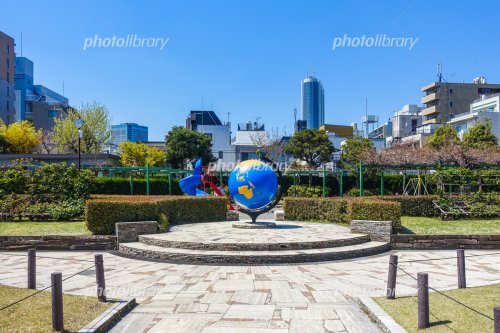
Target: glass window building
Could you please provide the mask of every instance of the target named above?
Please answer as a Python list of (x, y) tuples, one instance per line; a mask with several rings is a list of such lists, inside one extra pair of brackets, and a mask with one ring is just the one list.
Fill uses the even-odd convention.
[(319, 80), (313, 76), (308, 75), (302, 82), (302, 120), (305, 121), (308, 129), (314, 128), (319, 129), (320, 126), (324, 124), (325, 115), (324, 104), (324, 90), (320, 80)]
[(137, 142), (148, 142), (148, 127), (139, 125), (135, 123), (122, 123), (118, 125), (113, 125), (111, 129), (112, 135), (112, 142), (115, 149), (122, 142), (126, 141)]

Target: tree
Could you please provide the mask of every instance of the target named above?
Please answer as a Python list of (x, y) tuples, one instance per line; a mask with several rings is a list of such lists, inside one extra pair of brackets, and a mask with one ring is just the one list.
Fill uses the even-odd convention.
[(280, 157), (284, 152), (285, 145), (282, 140), (283, 134), (282, 136), (280, 130), (276, 128), (272, 128), (271, 131), (256, 131), (250, 135), (250, 138), (253, 143), (260, 148), (261, 153), (266, 157), (271, 159), (275, 159)]
[(331, 161), (333, 152), (335, 151), (333, 145), (325, 131), (321, 131), (317, 129), (307, 129), (300, 132), (295, 133), (291, 138), (289, 143), (285, 146), (285, 152), (293, 155), (295, 159), (303, 161), (306, 163), (308, 168), (312, 169), (316, 169), (324, 163)]
[(10, 144), (6, 138), (5, 136), (5, 132), (3, 129), (5, 125), (4, 124), (0, 118), (0, 154), (5, 154), (9, 153), (10, 149)]
[(16, 154), (30, 154), (40, 145), (41, 139), (41, 131), (36, 131), (34, 127), (30, 121), (13, 122), (8, 126), (2, 123), (0, 125), (0, 133), (2, 150), (9, 153)]
[(181, 126), (174, 126), (168, 133), (165, 138), (166, 144), (166, 152), (167, 162), (171, 163), (174, 167), (183, 168), (188, 164), (193, 162), (198, 158), (202, 158), (203, 163), (209, 163), (215, 161), (215, 159), (212, 153), (212, 144), (210, 138), (206, 135), (204, 133), (196, 132)]
[(468, 148), (479, 149), (487, 149), (498, 145), (498, 140), (491, 130), (492, 126), (491, 121), (484, 122), (480, 122), (471, 128), (464, 134), (463, 139), (464, 146)]
[(427, 142), (427, 144), (436, 149), (439, 149), (447, 145), (460, 142), (457, 131), (450, 125), (444, 125), (436, 130), (432, 136)]
[(54, 142), (54, 136), (52, 131), (43, 130), (41, 134), (41, 146), (44, 151), (48, 154), (50, 154), (56, 147), (55, 143)]
[(140, 167), (148, 165), (152, 167), (158, 167), (162, 166), (165, 161), (165, 152), (158, 148), (154, 147), (149, 147), (143, 143), (137, 143), (127, 141), (120, 143), (119, 148), (121, 155), (120, 161), (123, 166), (136, 167)]
[(345, 141), (342, 147), (341, 162), (344, 169), (348, 170), (357, 176), (358, 164), (368, 158), (370, 154), (374, 153), (374, 146), (372, 141), (366, 138), (360, 137), (355, 137)]
[(70, 110), (66, 116), (55, 119), (54, 132), (54, 142), (60, 152), (75, 153), (78, 151), (78, 130), (73, 122), (80, 117), (83, 121), (81, 147), (81, 153), (97, 153), (101, 152), (110, 144), (111, 134), (111, 120), (108, 109), (104, 105), (94, 101), (95, 102), (83, 104), (76, 110)]

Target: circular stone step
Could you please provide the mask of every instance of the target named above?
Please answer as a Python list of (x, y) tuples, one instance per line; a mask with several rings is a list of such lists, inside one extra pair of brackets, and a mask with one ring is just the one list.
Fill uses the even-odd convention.
[(247, 229), (262, 229), (275, 228), (277, 227), (276, 223), (272, 222), (236, 222), (232, 224), (233, 229), (234, 228)]
[(367, 235), (357, 234), (351, 234), (348, 228), (332, 224), (301, 222), (288, 222), (276, 223), (276, 228), (266, 229), (242, 229), (232, 228), (232, 223), (224, 222), (189, 224), (171, 227), (171, 231), (163, 234), (143, 235), (139, 236), (139, 241), (145, 244), (167, 248), (214, 251), (265, 251), (300, 250), (330, 248), (354, 245), (369, 242), (371, 238)]
[(180, 249), (160, 247), (137, 242), (133, 243), (123, 243), (119, 245), (119, 254), (130, 258), (141, 259), (180, 264), (200, 264), (223, 265), (258, 265), (300, 263), (319, 262), (348, 259), (379, 254), (390, 250), (390, 244), (388, 243), (370, 241), (371, 242), (343, 247), (322, 249), (275, 251), (211, 251)]

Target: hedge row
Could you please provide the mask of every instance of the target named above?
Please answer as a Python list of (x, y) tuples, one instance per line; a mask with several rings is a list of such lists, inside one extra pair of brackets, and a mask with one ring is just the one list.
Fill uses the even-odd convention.
[(393, 230), (398, 230), (401, 226), (401, 218), (402, 206), (399, 202), (367, 199), (356, 199), (348, 202), (348, 210), (347, 219), (349, 222), (353, 220), (362, 220), (385, 221), (391, 221), (392, 223)]
[[(130, 195), (130, 178), (95, 178), (95, 189), (93, 193), (98, 194), (107, 194)], [(155, 195), (169, 195), (169, 184), (167, 178), (152, 178), (150, 181), (150, 194)], [(142, 195), (146, 194), (146, 179), (133, 179), (133, 194), (138, 194)], [(171, 184), (172, 195), (178, 195), (182, 194), (179, 185), (179, 181), (174, 177), (172, 177), (172, 186)]]
[(216, 221), (224, 221), (226, 218), (228, 199), (224, 197), (157, 196), (151, 196), (147, 197), (143, 196), (111, 196), (107, 197), (98, 197), (87, 201), (85, 213), (87, 228), (94, 234), (113, 234), (115, 229), (115, 223), (120, 222), (145, 221), (158, 221), (161, 225), (161, 229), (165, 229), (169, 223), (182, 223)]
[(348, 223), (347, 216), (347, 212), (348, 200), (337, 198), (314, 198), (292, 197), (287, 197), (283, 199), (283, 207), (286, 220), (307, 221), (330, 222)]
[(309, 198), (285, 197), (283, 207), (286, 220), (325, 222), (350, 223), (353, 220), (359, 219), (368, 220), (391, 221), (394, 229), (399, 229), (401, 225), (401, 204), (397, 202), (386, 201), (368, 198), (361, 199), (339, 198)]
[(404, 216), (433, 217), (440, 216), (440, 212), (435, 206), (433, 202), (438, 199), (438, 195), (418, 196), (380, 196), (376, 198), (378, 199), (386, 201), (400, 202), (401, 206), (401, 214)]

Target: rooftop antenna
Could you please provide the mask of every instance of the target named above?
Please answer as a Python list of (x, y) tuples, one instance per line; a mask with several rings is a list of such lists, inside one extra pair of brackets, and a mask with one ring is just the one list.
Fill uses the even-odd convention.
[(365, 120), (366, 136), (368, 139), (368, 100), (366, 96), (365, 98)]
[(437, 72), (438, 82), (442, 82), (443, 78), (442, 73), (442, 65), (443, 64), (439, 63), (437, 65)]

